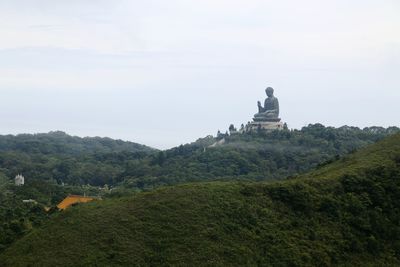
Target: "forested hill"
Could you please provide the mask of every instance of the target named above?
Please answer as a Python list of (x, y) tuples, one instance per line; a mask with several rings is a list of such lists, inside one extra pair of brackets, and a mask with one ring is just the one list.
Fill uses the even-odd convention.
[(46, 224), (17, 241), (0, 256), (0, 261), (5, 266), (148, 266), (171, 265), (202, 266), (400, 266), (400, 135), (396, 134), (349, 156), (321, 167), (318, 171), (290, 180), (266, 183), (228, 182), (196, 183), (163, 188), (147, 193), (139, 193), (135, 197), (105, 200), (95, 203), (83, 204), (56, 215)]
[(9, 152), (9, 151), (49, 155), (50, 154), (77, 155), (99, 153), (124, 152), (148, 152), (155, 151), (155, 149), (136, 143), (119, 140), (114, 140), (110, 138), (92, 137), (87, 137), (83, 138), (75, 136), (72, 136), (60, 131), (46, 133), (34, 134), (4, 135), (0, 135), (0, 152)]
[[(380, 127), (359, 128), (346, 126), (338, 128), (326, 127), (320, 124), (313, 124), (298, 130), (286, 130), (269, 132), (237, 133), (229, 135), (222, 135), (217, 138), (211, 136), (201, 139), (196, 142), (153, 154), (139, 162), (130, 161), (126, 166), (125, 170), (121, 175), (127, 187), (150, 188), (162, 185), (170, 185), (185, 182), (215, 180), (251, 180), (255, 181), (281, 179), (303, 173), (322, 164), (326, 164), (338, 158), (382, 139), (399, 131), (397, 127), (384, 128)], [(214, 147), (210, 146), (223, 138), (223, 143)]]
[[(142, 158), (157, 151), (157, 150), (141, 144), (119, 140), (114, 140), (110, 138), (88, 137), (83, 138), (69, 135), (63, 132), (52, 132), (43, 134), (22, 134), (15, 136), (12, 135), (0, 136), (0, 176), (6, 177), (11, 180), (19, 173), (23, 174), (26, 178), (27, 183), (38, 181), (56, 183), (60, 184), (63, 183), (77, 185), (89, 184), (94, 185), (115, 184), (117, 179), (125, 167), (114, 161), (121, 157), (125, 160), (129, 160)], [(105, 158), (110, 159), (116, 159), (105, 162)]]
[[(255, 181), (281, 179), (299, 174), (378, 141), (400, 130), (395, 127), (387, 128), (373, 127), (362, 129), (351, 127), (334, 128), (316, 124), (304, 127), (300, 130), (285, 130), (266, 133), (237, 133), (217, 137), (209, 136), (192, 143), (164, 151), (158, 151), (142, 145), (105, 138), (85, 138), (73, 137), (61, 132), (55, 132), (47, 134), (8, 136), (0, 136), (0, 174), (11, 179), (20, 172), (26, 177), (26, 181), (45, 181), (58, 184), (102, 186), (106, 184), (114, 186), (121, 186), (134, 189), (150, 189), (160, 186), (196, 181), (227, 180), (251, 180)], [(215, 142), (222, 140), (224, 137), (225, 144), (212, 147)]]

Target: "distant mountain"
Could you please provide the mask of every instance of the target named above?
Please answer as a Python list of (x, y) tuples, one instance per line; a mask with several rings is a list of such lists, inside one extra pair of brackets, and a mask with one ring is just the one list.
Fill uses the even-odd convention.
[(334, 266), (400, 266), (400, 134), (396, 134), (357, 152), (333, 162), (322, 165), (315, 171), (290, 180), (270, 183), (228, 182), (196, 183), (164, 188), (123, 199), (111, 199), (77, 206), (58, 214), (42, 227), (33, 231), (15, 243), (0, 256), (2, 266), (149, 266), (172, 265), (197, 266)]
[(110, 138), (92, 137), (87, 137), (83, 138), (75, 136), (72, 136), (60, 131), (46, 133), (34, 134), (4, 135), (0, 137), (0, 152), (5, 152), (12, 151), (28, 153), (49, 154), (57, 154), (74, 155), (98, 153), (125, 152), (150, 152), (155, 151), (155, 149), (136, 143), (119, 140), (114, 140)]

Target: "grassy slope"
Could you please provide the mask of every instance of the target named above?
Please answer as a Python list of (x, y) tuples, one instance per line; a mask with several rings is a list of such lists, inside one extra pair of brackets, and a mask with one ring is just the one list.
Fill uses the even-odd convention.
[(17, 242), (0, 257), (0, 265), (9, 266), (65, 266), (158, 265), (253, 265), (296, 266), (352, 265), (365, 266), (400, 265), (400, 153), (400, 135), (396, 135), (346, 158), (313, 172), (307, 177), (276, 183), (208, 183), (191, 184), (159, 189), (149, 193), (142, 193), (132, 198), (110, 200), (78, 206), (58, 215), (42, 228), (32, 232)]
[(378, 144), (368, 146), (357, 153), (351, 154), (339, 160), (328, 165), (301, 176), (304, 177), (319, 177), (317, 178), (325, 177), (336, 178), (346, 174), (354, 174), (362, 172), (366, 169), (372, 169), (382, 167), (386, 167), (393, 168), (399, 158), (400, 150), (400, 135), (396, 134), (379, 142)]

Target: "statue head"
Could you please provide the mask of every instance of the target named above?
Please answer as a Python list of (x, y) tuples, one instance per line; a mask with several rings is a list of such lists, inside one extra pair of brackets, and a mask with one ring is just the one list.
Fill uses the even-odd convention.
[(274, 93), (274, 89), (271, 87), (267, 87), (266, 90), (265, 90), (268, 97), (272, 97)]

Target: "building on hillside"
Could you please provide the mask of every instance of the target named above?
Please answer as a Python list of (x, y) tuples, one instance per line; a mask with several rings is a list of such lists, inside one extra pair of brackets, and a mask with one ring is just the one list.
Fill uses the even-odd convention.
[(25, 180), (24, 176), (23, 176), (20, 174), (18, 174), (15, 178), (15, 184), (16, 186), (20, 186), (24, 185), (24, 180)]
[(37, 204), (37, 201), (32, 199), (28, 199), (26, 200), (22, 200), (23, 203), (30, 203)]
[(86, 203), (100, 198), (92, 197), (91, 197), (76, 195), (69, 195), (62, 201), (57, 205), (57, 208), (60, 210), (64, 210), (68, 208), (72, 205), (80, 203)]

